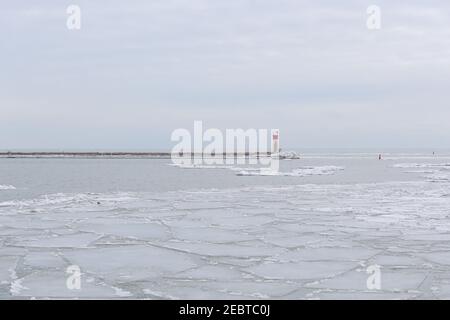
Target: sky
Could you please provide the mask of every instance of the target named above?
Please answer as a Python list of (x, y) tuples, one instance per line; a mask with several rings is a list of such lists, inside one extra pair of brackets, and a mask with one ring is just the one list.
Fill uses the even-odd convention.
[[(178, 128), (193, 130), (194, 120), (202, 120), (205, 128), (279, 129), (282, 148), (450, 148), (450, 2), (446, 0), (417, 1), (353, 0), (344, 1), (256, 0), (142, 0), (51, 1), (0, 0), (0, 150), (39, 149), (110, 149), (169, 150), (175, 143), (170, 141), (171, 133)], [(69, 16), (66, 11), (68, 5), (78, 5), (81, 10), (81, 30), (68, 30), (66, 23)], [(377, 5), (381, 10), (381, 29), (367, 29), (367, 7)]]

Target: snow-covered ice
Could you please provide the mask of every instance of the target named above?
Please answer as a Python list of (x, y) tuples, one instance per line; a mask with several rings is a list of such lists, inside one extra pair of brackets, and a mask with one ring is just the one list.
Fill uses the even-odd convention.
[(236, 175), (245, 176), (284, 176), (301, 177), (319, 175), (330, 175), (334, 174), (339, 171), (344, 170), (344, 167), (332, 166), (311, 166), (307, 167), (301, 167), (288, 172), (274, 171), (269, 169), (251, 170), (247, 170), (249, 169), (239, 171)]
[(0, 190), (14, 190), (17, 188), (11, 185), (1, 185), (0, 183)]
[(403, 169), (407, 173), (418, 173), (422, 174), (428, 181), (435, 182), (446, 181), (450, 181), (450, 162), (448, 163), (403, 163), (395, 164), (394, 167)]
[(324, 166), (302, 166), (287, 172), (276, 170), (274, 170), (269, 167), (260, 167), (255, 166), (239, 167), (231, 165), (218, 165), (196, 164), (168, 164), (182, 169), (227, 169), (236, 172), (236, 175), (241, 176), (282, 176), (299, 177), (327, 175), (332, 175), (336, 173), (345, 169), (344, 167), (330, 165)]
[[(258, 298), (315, 299), (319, 298), (370, 299), (450, 298), (450, 182), (444, 179), (438, 181), (425, 178), (419, 181), (343, 184), (310, 184), (271, 186), (242, 186), (233, 188), (156, 192), (126, 192), (54, 194), (26, 200), (11, 200), (0, 202), (0, 298), (104, 298), (108, 297), (123, 298), (249, 299)], [(431, 170), (433, 174), (448, 175), (447, 165), (406, 164), (397, 166), (398, 170)], [(68, 267), (74, 265), (81, 269), (81, 290), (71, 290), (66, 285)], [(366, 282), (369, 276), (367, 268), (374, 265), (381, 266), (381, 286), (379, 290), (369, 289)], [(343, 169), (336, 166), (301, 167), (298, 175), (331, 174)], [(242, 182), (252, 178), (242, 177)]]

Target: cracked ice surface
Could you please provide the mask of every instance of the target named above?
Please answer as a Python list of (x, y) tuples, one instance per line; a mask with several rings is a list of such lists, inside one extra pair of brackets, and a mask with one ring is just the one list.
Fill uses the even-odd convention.
[[(231, 189), (155, 193), (57, 194), (31, 200), (0, 202), (0, 298), (54, 298), (61, 297), (76, 298), (199, 298), (233, 299), (270, 298), (302, 299), (329, 298), (405, 299), (410, 298), (450, 298), (450, 184), (423, 181), (336, 185), (306, 185), (275, 187), (246, 187)], [(368, 276), (366, 270), (369, 265), (381, 265), (381, 290), (368, 290), (366, 283)], [(82, 273), (80, 290), (69, 290), (66, 285), (67, 266), (78, 265)]]

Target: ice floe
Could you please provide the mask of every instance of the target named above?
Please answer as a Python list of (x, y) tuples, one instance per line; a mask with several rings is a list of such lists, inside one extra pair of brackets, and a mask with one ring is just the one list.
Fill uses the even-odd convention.
[(423, 174), (424, 178), (431, 182), (443, 182), (450, 181), (450, 163), (400, 163), (395, 165), (392, 167), (403, 169), (409, 169), (403, 171), (406, 173), (410, 173)]
[[(217, 165), (195, 164), (168, 164), (170, 165), (185, 169), (225, 169), (233, 171), (239, 176), (280, 176), (303, 177), (309, 176), (332, 175), (345, 169), (344, 167), (331, 165), (323, 166), (302, 166), (287, 172), (275, 170), (269, 167), (262, 167), (252, 166), (242, 167), (230, 165)], [(287, 154), (284, 159), (288, 160), (297, 159), (297, 155)]]
[(284, 176), (301, 177), (319, 175), (330, 175), (334, 174), (339, 171), (344, 170), (344, 167), (334, 166), (305, 166), (293, 170), (290, 172), (285, 172), (275, 171), (268, 169), (263, 168), (259, 170), (253, 170), (251, 171), (247, 170), (243, 170), (237, 173), (237, 175), (244, 176)]
[(0, 190), (14, 190), (17, 188), (11, 185), (0, 185)]
[[(206, 298), (229, 299), (272, 298), (401, 298), (450, 297), (450, 225), (448, 221), (450, 209), (450, 182), (420, 181), (355, 184), (311, 184), (284, 186), (257, 186), (233, 188), (162, 192), (136, 192), (61, 194), (48, 195), (34, 199), (9, 201), (0, 203), (0, 298), (16, 297), (23, 298), (108, 298)], [(369, 291), (366, 285), (367, 266), (381, 265), (382, 282), (380, 291)], [(82, 273), (81, 291), (68, 290), (66, 268), (69, 264), (79, 266)]]

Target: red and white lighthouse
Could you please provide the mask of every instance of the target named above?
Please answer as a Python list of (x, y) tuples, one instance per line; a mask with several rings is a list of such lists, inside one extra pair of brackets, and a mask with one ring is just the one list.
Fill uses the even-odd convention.
[(272, 130), (272, 154), (278, 154), (280, 151), (279, 145), (280, 147), (279, 140), (279, 130)]

